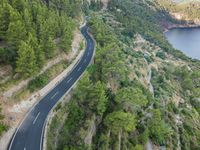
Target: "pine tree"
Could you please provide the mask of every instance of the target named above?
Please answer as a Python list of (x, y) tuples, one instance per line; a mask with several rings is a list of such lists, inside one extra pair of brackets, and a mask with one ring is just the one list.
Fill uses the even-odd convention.
[(21, 42), (19, 46), (18, 55), (18, 56), (16, 64), (16, 72), (20, 73), (23, 77), (27, 77), (32, 75), (36, 73), (37, 69), (37, 67), (35, 53), (32, 47), (27, 44), (26, 42), (22, 41)]
[(43, 50), (39, 44), (36, 37), (34, 36), (30, 33), (27, 35), (29, 35), (28, 37), (27, 44), (31, 46), (33, 49), (35, 53), (36, 61), (37, 65), (39, 68), (43, 66), (45, 61), (45, 54)]
[(24, 10), (23, 17), (23, 18), (25, 25), (26, 31), (31, 33), (34, 34), (35, 34), (35, 30), (32, 21), (33, 23), (33, 20), (32, 15), (26, 7)]
[(14, 9), (11, 9), (10, 12), (10, 23), (8, 29), (6, 33), (7, 40), (10, 45), (17, 46), (19, 45), (20, 41), (26, 39), (26, 31), (25, 26), (22, 19), (21, 15)]
[(130, 87), (126, 87), (124, 88), (123, 88), (119, 90), (118, 91), (116, 95), (115, 101), (119, 104), (119, 106), (124, 108), (126, 111), (130, 110), (134, 112), (136, 112), (142, 108), (140, 107), (143, 107), (147, 105), (148, 101), (146, 94), (145, 96), (141, 89), (137, 88)]
[(45, 52), (46, 57), (47, 59), (52, 58), (55, 54), (55, 48), (56, 50), (55, 44), (52, 38), (50, 37), (48, 37), (46, 41), (43, 41), (44, 44), (43, 49)]
[(121, 111), (116, 111), (106, 116), (104, 124), (109, 128), (111, 129), (114, 134), (118, 134), (118, 133), (121, 129), (126, 132), (130, 132), (135, 130), (136, 124), (136, 120), (134, 115), (130, 113), (128, 113)]
[(15, 8), (18, 12), (23, 13), (25, 7), (27, 7), (26, 2), (23, 0), (11, 0), (11, 4), (13, 8)]
[(72, 33), (68, 32), (65, 31), (64, 35), (61, 37), (61, 41), (60, 46), (63, 51), (66, 52), (70, 51), (71, 47), (72, 39)]
[(8, 28), (10, 21), (10, 10), (11, 6), (6, 2), (2, 1), (1, 5), (0, 6), (0, 38), (5, 38), (6, 32)]
[(95, 110), (98, 115), (102, 116), (103, 114), (106, 110), (106, 108), (108, 100), (106, 96), (105, 89), (104, 85), (100, 82), (100, 81), (96, 83), (91, 89), (90, 96), (92, 98), (89, 98), (89, 105), (90, 109)]

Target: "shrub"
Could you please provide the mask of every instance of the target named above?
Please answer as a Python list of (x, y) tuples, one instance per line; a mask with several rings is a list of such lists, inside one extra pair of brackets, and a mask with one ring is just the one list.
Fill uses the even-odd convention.
[(161, 51), (160, 51), (156, 53), (156, 57), (158, 57), (162, 59), (165, 59), (166, 57), (165, 53)]
[(49, 77), (48, 76), (43, 74), (44, 75), (41, 75), (37, 77), (29, 82), (28, 89), (32, 92), (36, 89), (40, 88), (44, 86), (48, 83)]

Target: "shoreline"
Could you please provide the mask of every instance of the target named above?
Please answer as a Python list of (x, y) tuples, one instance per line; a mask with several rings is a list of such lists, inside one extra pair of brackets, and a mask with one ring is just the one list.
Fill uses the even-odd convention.
[[(200, 29), (200, 24), (170, 24), (172, 25), (164, 26), (163, 27), (164, 30), (163, 33), (166, 38), (166, 32), (167, 32), (174, 29)], [(186, 54), (185, 52), (179, 49), (176, 49), (182, 52), (189, 58), (194, 61), (198, 61), (199, 63), (200, 59), (199, 58), (195, 58)]]
[(166, 27), (164, 27), (164, 32), (162, 33), (165, 33), (169, 31), (169, 30), (176, 29), (183, 29), (196, 28), (200, 28), (200, 24), (185, 24), (183, 25), (179, 24), (181, 25), (175, 24), (171, 25), (170, 25)]

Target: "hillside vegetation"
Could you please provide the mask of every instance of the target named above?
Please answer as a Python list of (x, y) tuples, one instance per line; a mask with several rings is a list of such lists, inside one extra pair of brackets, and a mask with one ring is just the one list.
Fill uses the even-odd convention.
[(160, 25), (160, 21), (177, 22), (168, 13), (157, 7), (151, 1), (129, 0), (113, 0), (108, 3), (108, 9), (101, 10), (101, 2), (84, 3), (85, 12), (90, 16), (89, 22), (90, 30), (97, 42), (94, 63), (88, 69), (74, 91), (72, 93), (72, 97), (69, 103), (64, 102), (59, 104), (54, 110), (55, 116), (53, 117), (48, 130), (48, 141), (47, 146), (49, 150), (61, 149), (65, 150), (78, 149), (76, 150), (95, 149), (106, 150), (110, 149), (127, 150), (143, 150), (149, 141), (153, 141), (153, 147), (158, 149), (161, 146), (167, 149), (181, 149), (186, 150), (199, 149), (200, 141), (200, 113), (199, 109), (200, 103), (200, 90), (199, 86), (200, 82), (200, 62), (192, 60), (180, 52), (176, 50), (167, 42), (162, 33), (163, 29)]
[[(51, 1), (43, 2), (39, 0), (34, 1), (16, 0), (2, 0), (0, 6), (0, 39), (1, 43), (0, 52), (0, 59), (1, 63), (5, 63), (12, 64), (16, 73), (20, 73), (20, 75), (24, 77), (31, 76), (37, 72), (44, 64), (46, 60), (53, 57), (56, 53), (55, 47), (57, 46), (64, 51), (69, 51), (71, 44), (72, 36), (72, 32), (74, 28), (74, 23), (71, 17), (75, 17), (78, 13), (75, 8), (78, 7), (78, 1), (74, 3), (68, 0), (62, 1), (59, 3), (53, 0)], [(59, 42), (56, 43), (54, 40), (59, 38)]]
[[(67, 66), (66, 62), (62, 62), (53, 66), (44, 73), (37, 77), (36, 77), (49, 60), (57, 56), (61, 53), (68, 53), (71, 49), (73, 35), (77, 25), (76, 20), (80, 15), (81, 1), (79, 0), (74, 1), (68, 0), (57, 1), (57, 0), (10, 0), (1, 0), (0, 3), (0, 65), (2, 73), (0, 79), (0, 89), (1, 99), (0, 104), (2, 104), (4, 100), (2, 94), (6, 89), (8, 87), (12, 85), (16, 85), (20, 82), (32, 76), (32, 79), (28, 86), (29, 91), (33, 91), (46, 85), (53, 76), (55, 76), (55, 72), (58, 73), (62, 71)], [(0, 115), (0, 135), (8, 128), (4, 124), (5, 120), (3, 115)], [(17, 94), (22, 93), (28, 87), (24, 86)], [(1, 68), (9, 68), (7, 76), (2, 74), (7, 71)], [(14, 100), (18, 99), (22, 100), (24, 98), (15, 95)], [(9, 102), (8, 98), (6, 102)]]
[(178, 19), (182, 20), (186, 20), (192, 23), (193, 22), (199, 24), (200, 24), (200, 1), (196, 0), (186, 1), (175, 2), (171, 0), (156, 0), (157, 4), (158, 4), (163, 8), (173, 14), (173, 16), (177, 18)]

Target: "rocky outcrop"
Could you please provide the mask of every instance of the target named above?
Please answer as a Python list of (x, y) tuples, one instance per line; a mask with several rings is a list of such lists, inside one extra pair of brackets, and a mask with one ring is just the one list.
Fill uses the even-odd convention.
[(88, 132), (84, 140), (84, 143), (89, 146), (91, 146), (92, 142), (92, 139), (94, 135), (96, 132), (96, 122), (95, 124), (96, 119), (96, 115), (94, 115), (92, 121), (91, 120), (91, 125), (89, 129), (88, 128)]

